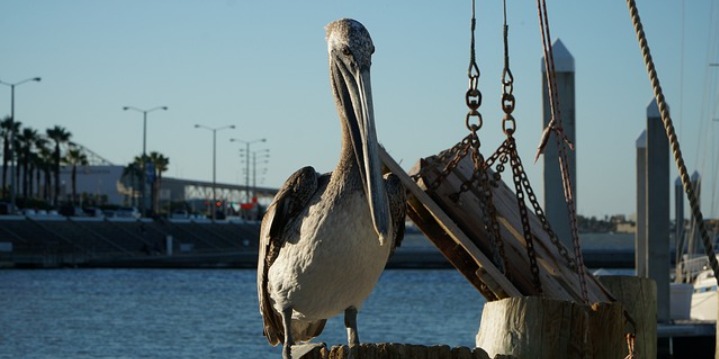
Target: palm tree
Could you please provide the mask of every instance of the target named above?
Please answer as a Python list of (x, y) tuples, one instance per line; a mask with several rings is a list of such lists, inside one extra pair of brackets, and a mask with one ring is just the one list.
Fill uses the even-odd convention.
[(10, 116), (6, 116), (0, 123), (0, 134), (3, 140), (3, 150), (2, 179), (2, 190), (4, 191), (7, 187), (7, 171), (8, 163), (11, 157), (10, 153), (11, 149), (10, 145), (11, 139), (11, 135), (13, 131), (17, 132), (20, 126), (20, 122), (14, 122)]
[[(37, 185), (38, 191), (42, 188), (41, 198), (48, 203), (50, 201), (51, 175), (53, 164), (53, 154), (51, 148), (48, 147), (49, 143), (46, 139), (45, 142), (40, 144), (38, 148), (38, 162)], [(43, 176), (43, 186), (40, 185), (40, 175), (41, 171)]]
[(46, 130), (47, 137), (53, 141), (54, 141), (55, 147), (53, 155), (54, 188), (53, 199), (53, 204), (58, 205), (58, 198), (60, 190), (60, 179), (59, 181), (60, 174), (61, 152), (61, 145), (69, 142), (71, 135), (65, 128), (58, 125), (54, 127)]
[[(38, 136), (34, 144), (35, 152), (34, 152), (31, 160), (32, 166), (31, 174), (30, 178), (32, 179), (32, 173), (36, 174), (35, 188), (36, 196), (40, 198), (46, 199), (41, 195), (40, 190), (42, 188), (40, 180), (41, 178), (41, 174), (45, 167), (48, 167), (50, 155), (49, 156), (50, 151), (47, 147), (49, 142), (45, 136)], [(32, 192), (32, 185), (31, 183), (31, 194)]]
[(163, 172), (167, 171), (169, 163), (169, 158), (157, 152), (152, 151), (149, 157), (149, 162), (153, 164), (155, 177), (151, 188), (152, 192), (151, 196), (152, 200), (152, 206), (153, 212), (157, 211), (159, 207), (159, 191), (161, 187), (162, 177)]
[(27, 199), (29, 196), (29, 191), (31, 180), (30, 171), (31, 157), (35, 142), (39, 136), (37, 130), (27, 127), (19, 133), (17, 137), (18, 143), (18, 153), (19, 155), (17, 160), (18, 166), (18, 170), (22, 169), (22, 189), (23, 197)]
[(123, 170), (121, 177), (122, 183), (127, 186), (128, 179), (129, 179), (130, 197), (130, 201), (129, 205), (134, 207), (136, 204), (135, 202), (137, 190), (137, 184), (141, 178), (142, 172), (142, 167), (140, 157), (136, 157), (133, 162), (129, 163)]
[(72, 195), (71, 200), (73, 204), (77, 204), (76, 179), (76, 170), (78, 165), (83, 166), (89, 165), (88, 159), (86, 154), (79, 148), (72, 146), (67, 153), (64, 159), (64, 162), (72, 167), (71, 176), (72, 191)]

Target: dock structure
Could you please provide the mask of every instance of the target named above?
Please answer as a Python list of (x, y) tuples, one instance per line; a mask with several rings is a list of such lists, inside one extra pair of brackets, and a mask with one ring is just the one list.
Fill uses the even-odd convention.
[[(385, 151), (381, 149), (381, 158), (387, 169), (399, 177), (408, 192), (407, 213), (412, 220), (438, 248), (452, 265), (491, 303), (485, 304), (477, 346), (487, 350), (490, 357), (503, 354), (530, 353), (554, 347), (553, 353), (564, 353), (549, 357), (570, 358), (566, 353), (583, 353), (598, 358), (615, 357), (607, 351), (600, 353), (604, 348), (601, 343), (611, 343), (608, 347), (626, 352), (623, 342), (623, 320), (621, 305), (614, 302), (612, 295), (587, 271), (578, 270), (577, 263), (571, 259), (565, 246), (555, 237), (550, 236), (537, 216), (529, 211), (527, 227), (523, 223), (515, 194), (499, 179), (491, 189), (500, 237), (507, 258), (504, 266), (498, 266), (491, 260), (494, 246), (487, 227), (482, 225), (487, 208), (482, 206), (478, 188), (460, 189), (475, 176), (473, 162), (468, 152), (452, 160), (451, 156), (434, 156), (423, 159), (407, 175)], [(557, 347), (552, 336), (531, 335), (533, 323), (557, 323), (560, 317), (572, 326), (563, 326), (556, 332), (566, 346)], [(502, 345), (500, 338), (514, 335), (508, 333), (514, 333), (527, 341), (511, 349)], [(536, 267), (529, 263), (534, 260), (527, 252), (527, 237), (522, 233), (525, 229), (531, 231)], [(512, 320), (506, 318), (522, 318), (520, 327), (503, 325)], [(546, 311), (535, 310), (537, 306), (551, 308)], [(541, 288), (537, 287), (535, 277), (541, 282)], [(571, 332), (582, 335), (566, 336)], [(601, 303), (590, 307), (587, 303)], [(454, 166), (448, 170), (450, 161)]]
[(670, 214), (669, 207), (670, 169), (669, 144), (656, 101), (652, 100), (647, 109), (647, 117), (646, 178), (646, 195), (645, 200), (647, 245), (645, 258), (648, 277), (656, 281), (657, 301), (657, 320), (661, 323), (670, 321), (669, 300), (670, 291), (669, 280), (670, 267), (669, 248), (669, 224)]
[[(575, 207), (577, 206), (576, 143), (575, 77), (575, 65), (573, 56), (558, 38), (552, 47), (555, 69), (558, 96), (560, 103), (561, 124), (564, 136), (575, 145), (575, 151), (569, 151), (566, 155), (568, 162), (568, 170)], [(559, 164), (559, 154), (556, 140), (550, 139), (545, 148), (543, 156), (544, 180), (544, 209), (547, 217), (554, 231), (567, 247), (572, 248), (572, 232), (570, 227), (569, 216), (564, 193), (562, 175)], [(543, 128), (547, 127), (552, 118), (545, 66), (542, 67)]]
[(647, 177), (646, 172), (647, 150), (647, 133), (644, 129), (636, 140), (636, 212), (635, 255), (635, 272), (638, 277), (648, 277), (647, 270), (647, 263), (646, 263), (648, 243), (646, 229), (646, 189)]

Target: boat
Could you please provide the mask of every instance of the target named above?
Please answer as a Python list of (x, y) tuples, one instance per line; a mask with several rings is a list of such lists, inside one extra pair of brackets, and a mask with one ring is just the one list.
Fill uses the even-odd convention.
[(718, 304), (717, 299), (717, 282), (710, 268), (701, 271), (694, 281), (693, 286), (693, 291), (691, 301), (690, 318), (698, 320), (716, 321), (717, 317), (717, 308)]
[(689, 316), (691, 320), (716, 321), (719, 303), (717, 298), (717, 281), (711, 268), (707, 256), (695, 256), (691, 257), (685, 254), (681, 262), (681, 266), (677, 270), (677, 275), (680, 280), (674, 283), (682, 283), (682, 278), (685, 283), (691, 283), (693, 288), (691, 296), (691, 302)]

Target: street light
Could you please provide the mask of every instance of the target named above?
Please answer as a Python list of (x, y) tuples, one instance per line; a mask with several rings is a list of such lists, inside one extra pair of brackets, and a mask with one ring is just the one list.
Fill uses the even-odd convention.
[(236, 138), (231, 138), (230, 141), (233, 142), (238, 142), (246, 144), (246, 167), (247, 171), (246, 178), (246, 191), (247, 203), (250, 203), (251, 201), (249, 189), (250, 183), (249, 177), (250, 167), (250, 146), (255, 143), (262, 142), (266, 142), (266, 138), (264, 138), (248, 141)]
[(138, 112), (143, 113), (143, 139), (142, 156), (141, 160), (142, 164), (142, 170), (140, 187), (141, 193), (141, 198), (140, 209), (142, 216), (145, 216), (146, 204), (146, 180), (147, 176), (146, 169), (146, 154), (147, 114), (154, 111), (159, 110), (168, 110), (168, 106), (160, 106), (156, 107), (146, 110), (141, 109), (131, 106), (124, 106), (123, 109), (124, 111), (131, 110)]
[(217, 201), (216, 196), (216, 135), (218, 131), (226, 129), (234, 129), (235, 127), (234, 125), (230, 125), (221, 127), (213, 128), (205, 126), (199, 124), (195, 124), (195, 128), (201, 128), (206, 129), (213, 132), (213, 175), (212, 182), (213, 180), (212, 189), (213, 194), (212, 211), (212, 220), (214, 221), (216, 218), (216, 214), (215, 205)]
[(13, 169), (11, 172), (10, 205), (10, 212), (14, 213), (16, 205), (16, 192), (17, 182), (15, 166), (14, 160), (15, 156), (14, 152), (15, 152), (14, 146), (16, 133), (15, 132), (15, 87), (28, 82), (34, 81), (39, 82), (41, 81), (41, 77), (33, 77), (35, 78), (30, 78), (14, 83), (8, 83), (0, 80), (0, 84), (8, 86), (11, 88), (11, 113), (9, 154), (10, 156), (9, 161)]
[[(253, 174), (252, 189), (253, 198), (256, 197), (256, 193), (257, 187), (256, 183), (257, 177), (257, 167), (258, 159), (260, 159), (260, 163), (264, 163), (265, 164), (269, 162), (270, 154), (270, 149), (263, 149), (265, 150), (253, 151), (252, 155), (253, 159), (253, 171), (252, 169)], [(258, 156), (259, 153), (259, 158)], [(266, 171), (266, 166), (265, 169)]]

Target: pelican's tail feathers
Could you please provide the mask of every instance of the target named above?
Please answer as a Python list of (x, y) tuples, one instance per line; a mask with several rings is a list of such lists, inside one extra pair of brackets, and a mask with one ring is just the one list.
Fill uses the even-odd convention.
[(263, 309), (262, 313), (264, 324), (264, 335), (268, 341), (270, 345), (275, 346), (279, 344), (284, 344), (284, 332), (282, 324), (282, 317), (273, 310), (269, 301), (261, 303), (263, 304)]

